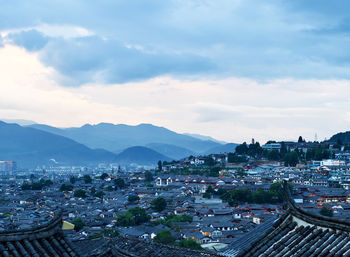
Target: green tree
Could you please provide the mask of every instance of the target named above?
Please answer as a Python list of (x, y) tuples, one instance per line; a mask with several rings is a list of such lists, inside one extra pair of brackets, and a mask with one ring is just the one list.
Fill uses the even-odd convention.
[(281, 142), (281, 148), (280, 153), (282, 160), (287, 152), (288, 152), (287, 147), (285, 143), (286, 142)]
[(211, 193), (209, 194), (214, 194), (215, 192), (215, 191), (210, 184), (209, 186), (206, 190), (206, 192)]
[(103, 173), (100, 177), (101, 180), (106, 180), (104, 179), (108, 178), (109, 175), (107, 173)]
[(138, 207), (134, 207), (129, 210), (129, 211), (134, 217), (136, 226), (137, 225), (139, 225), (143, 223), (148, 222), (150, 218), (147, 214), (145, 209)]
[(63, 191), (61, 192), (66, 191), (72, 191), (73, 189), (73, 185), (63, 184), (60, 186), (60, 191)]
[(35, 182), (31, 183), (25, 182), (21, 185), (21, 189), (24, 190), (41, 190), (45, 187), (47, 187), (53, 184), (54, 183), (50, 180), (40, 179), (40, 181), (39, 182)]
[(212, 177), (217, 177), (219, 176), (219, 172), (221, 169), (221, 167), (211, 167), (209, 171), (206, 175)]
[(159, 212), (163, 211), (166, 208), (167, 204), (165, 199), (161, 197), (159, 197), (155, 199), (151, 202), (151, 208), (156, 211)]
[(95, 197), (97, 197), (102, 199), (105, 194), (103, 191), (99, 191), (95, 193)]
[(211, 167), (215, 165), (215, 162), (213, 158), (209, 156), (207, 157), (206, 157), (204, 161), (204, 165)]
[(175, 238), (174, 238), (169, 230), (163, 230), (159, 232), (153, 240), (156, 242), (166, 244), (173, 244), (175, 242)]
[(240, 155), (243, 155), (248, 153), (248, 147), (245, 141), (243, 144), (239, 145), (235, 148), (235, 152)]
[(45, 187), (47, 187), (53, 185), (53, 181), (48, 179), (49, 180), (42, 179), (41, 178), (39, 182)]
[(150, 218), (147, 214), (144, 208), (136, 207), (128, 210), (126, 213), (118, 215), (117, 218), (117, 225), (126, 227), (127, 226), (132, 226), (139, 225), (143, 223), (148, 222)]
[(137, 195), (132, 195), (128, 196), (128, 201), (132, 203), (137, 201), (140, 200), (139, 196)]
[(211, 198), (211, 194), (207, 192), (206, 191), (203, 195), (203, 199), (204, 198), (210, 199)]
[(284, 158), (284, 165), (286, 166), (290, 166), (294, 167), (298, 164), (299, 160), (298, 152), (294, 151), (287, 153)]
[(103, 229), (101, 233), (105, 236), (111, 238), (117, 237), (119, 235), (119, 231), (116, 229)]
[(158, 170), (161, 171), (162, 171), (162, 162), (160, 159), (158, 162)]
[(94, 186), (90, 188), (90, 193), (93, 197), (95, 195), (96, 191), (96, 190), (95, 186)]
[(235, 153), (229, 153), (228, 156), (228, 162), (231, 163), (240, 163), (245, 162), (247, 161), (247, 157), (244, 155), (239, 155)]
[(76, 180), (76, 177), (74, 176), (70, 176), (70, 182), (71, 184), (75, 184)]
[(267, 156), (268, 160), (277, 161), (280, 159), (280, 155), (279, 151), (275, 150), (271, 150), (273, 151), (268, 151), (268, 155)]
[(123, 179), (122, 178), (118, 178), (113, 181), (116, 188), (117, 188), (121, 189), (125, 187), (125, 183)]
[(324, 216), (331, 217), (333, 217), (333, 210), (325, 207), (322, 207), (321, 211), (320, 209), (320, 214)]
[(89, 184), (92, 183), (92, 177), (91, 179), (90, 175), (84, 175), (83, 179), (85, 184)]
[(129, 212), (127, 212), (123, 214), (117, 215), (117, 226), (127, 227), (130, 226), (135, 226), (135, 218), (132, 213), (128, 211)]
[(86, 191), (81, 189), (77, 189), (79, 190), (74, 191), (74, 197), (83, 198), (87, 197), (86, 196)]
[(148, 182), (152, 182), (154, 180), (153, 177), (152, 173), (150, 171), (146, 171), (145, 174), (145, 181)]
[(85, 225), (84, 221), (80, 218), (78, 218), (74, 220), (73, 219), (72, 223), (74, 226), (74, 230), (76, 231), (80, 231)]
[(191, 222), (193, 221), (193, 217), (189, 215), (178, 215), (173, 214), (166, 216), (165, 220), (161, 222), (163, 224), (169, 227), (173, 227), (172, 223), (175, 222)]
[(259, 142), (255, 142), (253, 145), (253, 143), (249, 145), (248, 150), (248, 155), (252, 157), (256, 157), (262, 154), (263, 150), (260, 145)]
[(178, 243), (177, 244), (178, 246), (191, 249), (198, 250), (202, 249), (201, 245), (194, 240), (192, 239), (184, 239), (182, 240)]
[(240, 177), (245, 177), (247, 174), (245, 170), (241, 168), (237, 170), (236, 174)]
[(106, 190), (110, 192), (113, 191), (113, 187), (110, 185), (106, 187)]

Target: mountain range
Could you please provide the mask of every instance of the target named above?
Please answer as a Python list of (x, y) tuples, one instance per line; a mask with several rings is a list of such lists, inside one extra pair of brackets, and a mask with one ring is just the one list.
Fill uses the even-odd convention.
[(82, 144), (76, 142), (68, 138), (28, 127), (23, 127), (16, 124), (10, 124), (0, 121), (0, 160), (16, 160), (21, 167), (34, 167), (38, 165), (46, 165), (56, 163), (75, 165), (81, 164), (86, 165), (98, 162), (112, 162), (116, 159), (116, 155), (103, 149), (91, 149)]
[(102, 162), (117, 163), (124, 165), (132, 164), (145, 165), (155, 165), (158, 160), (167, 161), (180, 159), (193, 155), (234, 151), (236, 144), (222, 144), (209, 138), (205, 137), (201, 139), (187, 135), (177, 133), (162, 127), (155, 126), (150, 124), (141, 124), (136, 126), (132, 126), (120, 124), (116, 125), (108, 123), (102, 123), (95, 125), (87, 124), (81, 127), (65, 128), (58, 128), (42, 124), (29, 124), (21, 120), (22, 125), (0, 122), (0, 139), (2, 143), (0, 147), (0, 160), (16, 160), (21, 167), (34, 167), (38, 165), (57, 163), (64, 165), (88, 165)]
[(129, 147), (138, 146), (143, 146), (149, 148), (173, 159), (180, 159), (193, 154), (202, 154), (211, 152), (211, 149), (216, 149), (224, 144), (206, 139), (201, 139), (187, 135), (177, 133), (163, 127), (155, 126), (151, 124), (142, 124), (134, 126), (120, 124), (100, 123), (96, 125), (87, 124), (81, 127), (63, 128), (58, 128), (40, 124), (35, 124), (28, 126), (34, 128), (69, 138), (85, 145), (91, 148), (96, 149), (102, 148), (111, 152), (118, 154)]

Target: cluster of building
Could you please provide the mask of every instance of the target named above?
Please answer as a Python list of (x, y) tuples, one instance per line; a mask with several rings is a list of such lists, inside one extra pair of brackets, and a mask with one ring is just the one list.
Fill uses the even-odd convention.
[[(293, 187), (293, 199), (301, 208), (318, 215), (323, 207), (331, 210), (335, 218), (344, 219), (350, 217), (350, 176), (350, 153), (340, 150), (334, 153), (335, 158), (319, 161), (313, 161), (293, 167), (285, 167), (282, 163), (263, 160), (249, 160), (243, 163), (228, 163), (228, 154), (214, 154), (207, 156), (192, 157), (179, 161), (163, 164), (160, 170), (148, 170), (154, 177), (146, 181), (145, 171), (123, 171), (117, 166), (101, 165), (92, 170), (82, 167), (56, 167), (41, 169), (30, 176), (30, 173), (13, 175), (10, 171), (16, 168), (14, 162), (0, 162), (0, 171), (4, 170), (0, 179), (0, 230), (20, 230), (47, 223), (59, 209), (63, 209), (64, 230), (65, 236), (72, 241), (96, 237), (106, 230), (118, 230), (121, 235), (130, 238), (151, 241), (163, 230), (169, 230), (176, 240), (193, 239), (204, 248), (220, 251), (224, 251), (240, 238), (245, 238), (247, 234), (265, 224), (271, 224), (285, 213), (282, 204), (260, 203), (247, 203), (231, 204), (221, 199), (219, 194), (213, 194), (209, 197), (204, 197), (209, 187), (215, 191), (224, 190), (228, 191), (238, 189), (253, 191), (269, 191), (271, 184), (288, 180)], [(135, 207), (142, 207), (150, 218), (148, 222), (135, 226), (124, 227), (118, 226), (116, 217)], [(50, 180), (54, 183), (47, 185), (40, 190), (23, 190), (22, 183), (36, 183), (42, 180)], [(164, 198), (168, 204), (164, 210), (157, 212), (151, 208), (151, 202), (158, 197)], [(170, 215), (184, 215), (191, 217), (192, 221), (174, 222), (170, 225), (165, 222)], [(216, 166), (217, 176), (194, 175), (201, 169), (209, 170)], [(281, 143), (271, 143), (263, 146), (264, 149), (281, 151)], [(287, 144), (291, 151), (296, 146), (300, 149), (314, 147), (311, 143), (298, 143), (297, 145)], [(81, 177), (88, 174), (93, 178), (88, 183)], [(116, 179), (123, 180), (125, 187), (115, 184)], [(78, 219), (82, 224), (81, 228), (75, 230)], [(214, 161), (214, 165), (208, 166), (208, 157)], [(86, 192), (83, 196), (76, 194), (78, 190)], [(130, 201), (130, 196), (138, 196), (137, 200)], [(74, 182), (70, 179), (70, 175), (77, 176)], [(62, 189), (62, 184), (70, 186)], [(100, 177), (105, 172), (106, 176)]]

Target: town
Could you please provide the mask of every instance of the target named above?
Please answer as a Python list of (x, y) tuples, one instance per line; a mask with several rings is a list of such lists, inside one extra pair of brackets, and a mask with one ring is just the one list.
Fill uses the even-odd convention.
[(234, 152), (188, 157), (177, 161), (165, 162), (159, 161), (154, 169), (145, 169), (140, 167), (136, 170), (128, 170), (115, 164), (102, 164), (97, 167), (62, 167), (56, 166), (26, 170), (17, 169), (15, 162), (6, 161), (0, 162), (1, 178), (0, 230), (21, 230), (48, 223), (57, 210), (63, 210), (63, 230), (66, 237), (73, 241), (96, 238), (121, 236), (193, 249), (205, 249), (213, 251), (226, 251), (238, 240), (257, 227), (270, 224), (285, 213), (280, 192), (282, 181), (288, 181), (295, 203), (309, 212), (338, 219), (346, 219), (350, 217), (350, 147), (339, 140), (335, 142), (307, 142), (300, 136), (297, 142), (280, 142), (270, 141), (261, 146), (253, 139), (251, 143), (244, 143), (237, 146)]

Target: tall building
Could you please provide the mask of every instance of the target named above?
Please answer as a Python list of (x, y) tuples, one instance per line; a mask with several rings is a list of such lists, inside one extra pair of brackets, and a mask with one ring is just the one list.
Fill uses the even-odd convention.
[(17, 169), (16, 162), (12, 161), (0, 161), (0, 175), (13, 175), (13, 174), (16, 170)]

